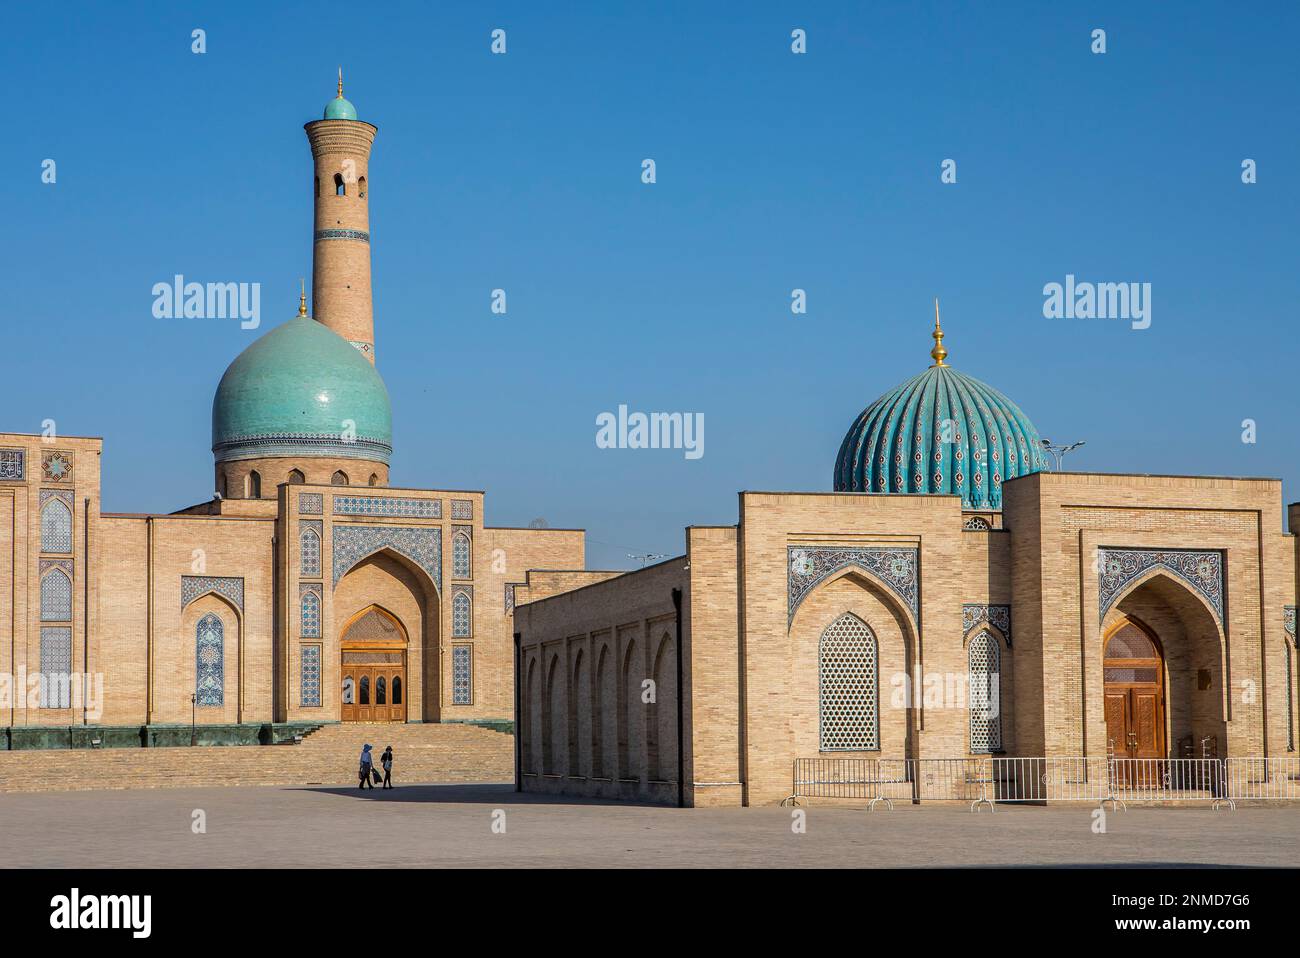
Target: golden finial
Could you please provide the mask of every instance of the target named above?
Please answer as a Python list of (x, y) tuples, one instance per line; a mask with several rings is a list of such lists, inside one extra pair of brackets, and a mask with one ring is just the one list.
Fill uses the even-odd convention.
[(341, 66), (340, 64), (338, 71), (338, 75), (337, 98), (342, 99), (343, 97), (343, 82)]
[(932, 334), (935, 344), (930, 354), (935, 361), (932, 365), (941, 367), (949, 365), (944, 361), (948, 353), (942, 342), (944, 335), (940, 323), (938, 298), (935, 298), (935, 326)]
[(300, 298), (299, 312), (298, 313), (299, 317), (304, 317), (308, 316), (305, 289), (305, 279), (299, 279), (302, 287)]

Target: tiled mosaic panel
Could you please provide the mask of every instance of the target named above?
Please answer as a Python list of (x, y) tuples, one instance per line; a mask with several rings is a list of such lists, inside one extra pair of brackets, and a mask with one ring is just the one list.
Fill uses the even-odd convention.
[(441, 529), (437, 527), (365, 526), (347, 524), (334, 524), (332, 528), (332, 549), (333, 583), (336, 587), (343, 574), (358, 562), (383, 548), (390, 548), (408, 558), (425, 571), (440, 590), (442, 585), (441, 570), (442, 560)]
[(72, 584), (70, 578), (61, 570), (53, 569), (42, 576), (40, 597), (41, 609), (41, 621), (60, 622), (70, 621), (72, 617)]
[(300, 522), (300, 574), (305, 577), (319, 577), (321, 573), (321, 520)]
[(847, 612), (829, 626), (822, 636), (819, 649), (820, 751), (878, 750), (877, 647), (874, 635), (862, 620)]
[(1186, 583), (1206, 600), (1222, 624), (1224, 585), (1223, 553), (1216, 550), (1197, 551), (1191, 550), (1148, 550), (1100, 548), (1098, 552), (1099, 586), (1099, 618), (1103, 619), (1113, 603), (1129, 584), (1150, 570), (1159, 568), (1169, 572)]
[(313, 638), (321, 637), (321, 598), (313, 586), (300, 586), (300, 633), (302, 637)]
[(964, 636), (979, 624), (989, 623), (999, 630), (1005, 638), (1009, 648), (1012, 644), (1011, 621), (1011, 611), (1009, 605), (964, 604), (962, 631)]
[(196, 627), (196, 704), (201, 707), (222, 706), (224, 702), (224, 627), (219, 617), (211, 612), (200, 619)]
[(355, 515), (393, 517), (441, 518), (441, 501), (436, 499), (421, 499), (397, 497), (353, 496), (335, 495), (333, 499), (333, 512), (337, 515)]
[(470, 637), (472, 633), (472, 599), (468, 591), (461, 589), (454, 594), (452, 605), (452, 637)]
[(972, 638), (968, 655), (968, 682), (970, 737), (970, 751), (977, 753), (999, 752), (1002, 748), (1000, 703), (1000, 652), (997, 641), (991, 633), (984, 631)]
[(468, 705), (472, 703), (472, 647), (468, 645), (454, 645), (452, 651), (452, 675), (453, 693), (452, 704), (457, 705)]
[(302, 707), (321, 707), (321, 645), (303, 645), (301, 649), (301, 663), (300, 696)]
[(210, 592), (214, 592), (230, 600), (242, 612), (244, 605), (244, 579), (240, 577), (192, 576), (181, 576), (181, 605), (182, 609), (201, 596)]
[(0, 480), (23, 480), (25, 476), (25, 451), (20, 449), (0, 449)]
[(72, 515), (71, 510), (62, 497), (49, 497), (43, 504), (41, 510), (41, 548), (42, 552), (72, 553)]
[(471, 578), (471, 541), (469, 535), (464, 530), (457, 530), (453, 536), (452, 543), (453, 554), (452, 559), (452, 572), (454, 578)]
[(473, 520), (473, 500), (457, 500), (453, 499), (451, 502), (451, 518), (457, 520)]
[(41, 708), (71, 708), (72, 630), (68, 627), (42, 627), (40, 633), (40, 663), (41, 679), (39, 693), (39, 704)]
[(304, 493), (299, 496), (299, 513), (305, 515), (319, 515), (323, 514), (323, 494), (319, 493)]
[(854, 567), (870, 572), (901, 598), (915, 617), (919, 610), (918, 572), (919, 556), (918, 549), (901, 547), (877, 548), (792, 546), (788, 550), (788, 615), (790, 624), (800, 604), (819, 583), (845, 568)]
[(516, 599), (515, 594), (516, 583), (506, 583), (504, 587), (504, 611), (507, 616), (513, 614)]

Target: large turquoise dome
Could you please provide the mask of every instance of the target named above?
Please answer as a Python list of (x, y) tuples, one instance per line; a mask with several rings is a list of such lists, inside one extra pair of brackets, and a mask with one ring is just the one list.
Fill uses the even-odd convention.
[(246, 348), (225, 371), (215, 394), (212, 416), (212, 448), (217, 461), (284, 456), (324, 456), (388, 462), (391, 454), (391, 406), (385, 384), (376, 369), (346, 340), (306, 315), (300, 315), (270, 331)]
[(1003, 481), (1042, 470), (1044, 463), (1041, 442), (1035, 427), (1015, 403), (993, 387), (955, 370), (944, 362), (943, 333), (936, 327), (935, 365), (874, 401), (860, 414), (844, 438), (835, 465), (834, 490), (855, 492), (957, 494), (967, 509), (1001, 509)]

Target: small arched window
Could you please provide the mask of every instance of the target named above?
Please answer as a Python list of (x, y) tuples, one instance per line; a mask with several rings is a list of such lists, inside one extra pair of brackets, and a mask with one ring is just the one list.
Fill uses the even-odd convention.
[(383, 705), (387, 704), (386, 699), (386, 680), (384, 676), (378, 676), (376, 680), (376, 705)]
[(975, 753), (988, 753), (1002, 751), (1000, 703), (1000, 651), (996, 638), (989, 632), (983, 631), (972, 638), (968, 653), (968, 678), (970, 750)]
[(349, 479), (346, 473), (341, 470), (338, 470), (332, 475), (331, 482), (334, 485), (344, 486), (349, 485)]
[(359, 178), (358, 185), (358, 194), (360, 198), (365, 198), (367, 194), (366, 178), (364, 176)]
[(314, 188), (315, 192), (314, 195), (318, 197), (320, 196), (320, 179), (318, 175), (315, 178)]
[(217, 491), (220, 498), (226, 498), (228, 494), (228, 483), (227, 476), (224, 470), (218, 475), (218, 486)]
[(362, 676), (359, 685), (359, 705), (370, 705), (370, 689), (369, 676)]
[(353, 676), (349, 675), (344, 677), (342, 684), (342, 704), (349, 705), (354, 704), (355, 692), (355, 681)]
[(462, 591), (455, 594), (452, 607), (452, 637), (469, 637), (471, 633), (472, 612), (470, 596)]
[(394, 675), (392, 681), (392, 705), (398, 705), (402, 704), (402, 697), (401, 699), (402, 687), (400, 676)]
[(457, 578), (471, 578), (471, 543), (468, 535), (463, 532), (457, 532), (453, 538), (452, 553), (453, 576)]
[(877, 646), (874, 634), (862, 620), (850, 613), (845, 613), (833, 622), (822, 635), (819, 646), (820, 751), (879, 750)]
[(301, 535), (301, 544), (300, 555), (301, 575), (314, 577), (320, 575), (321, 543), (319, 534), (312, 528), (306, 528)]
[(201, 618), (196, 627), (196, 704), (200, 706), (222, 706), (224, 701), (224, 627), (220, 618), (211, 612)]
[(341, 173), (334, 173), (335, 196), (341, 197), (346, 195), (345, 181)]
[(377, 486), (379, 482), (379, 478), (376, 473), (372, 473), (369, 478), (369, 485), (373, 487), (373, 486)]
[(320, 636), (320, 598), (314, 591), (306, 591), (301, 598), (301, 636), (313, 638)]
[(257, 499), (261, 498), (261, 479), (260, 474), (256, 471), (251, 471), (248, 476), (247, 485), (247, 498)]
[(51, 497), (41, 509), (41, 548), (42, 552), (61, 553), (72, 553), (72, 518), (71, 509), (60, 499)]
[(41, 622), (66, 622), (72, 619), (72, 585), (68, 575), (56, 568), (47, 573), (41, 580)]
[(291, 484), (305, 484), (305, 476), (303, 472), (297, 469), (292, 469), (288, 475), (288, 482)]

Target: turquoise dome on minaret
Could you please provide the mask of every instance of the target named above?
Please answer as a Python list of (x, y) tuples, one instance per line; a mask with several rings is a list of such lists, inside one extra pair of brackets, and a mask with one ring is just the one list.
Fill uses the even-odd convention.
[(391, 454), (391, 408), (387, 389), (377, 369), (350, 343), (306, 314), (305, 295), (298, 316), (276, 327), (247, 347), (228, 367), (217, 389), (212, 408), (212, 449), (217, 461), (286, 456), (322, 456), (388, 462)]
[(334, 119), (357, 120), (357, 113), (353, 104), (343, 97), (343, 82), (340, 66), (338, 83), (337, 96), (327, 104), (323, 114), (323, 119)]
[(1041, 442), (1034, 425), (1015, 403), (994, 388), (948, 366), (936, 302), (934, 362), (928, 369), (880, 397), (859, 415), (842, 442), (835, 466), (834, 485), (835, 491), (910, 494), (953, 494), (961, 496), (963, 509), (1001, 509), (1003, 482), (1012, 478), (1040, 471), (1044, 466)]

